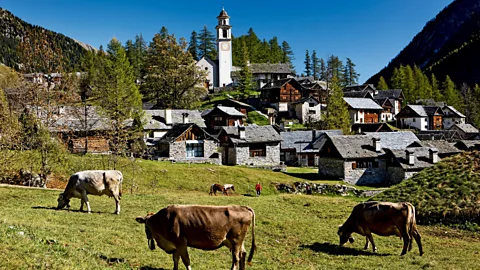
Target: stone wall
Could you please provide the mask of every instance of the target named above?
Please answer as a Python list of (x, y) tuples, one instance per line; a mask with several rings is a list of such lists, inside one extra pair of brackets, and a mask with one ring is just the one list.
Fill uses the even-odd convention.
[(353, 169), (352, 165), (356, 161), (346, 161), (344, 166), (345, 170), (344, 175), (345, 175), (344, 180), (346, 182), (355, 185), (387, 186), (388, 184), (388, 180), (386, 164), (385, 160), (378, 160), (378, 168), (370, 167), (372, 168), (357, 168)]
[(236, 151), (236, 165), (251, 165), (255, 166), (272, 165), (276, 165), (280, 164), (280, 143), (271, 143), (266, 145), (266, 157), (250, 157), (249, 149), (248, 145), (237, 146)]
[(388, 167), (387, 171), (389, 182), (390, 185), (394, 185), (399, 183), (405, 180), (405, 174), (406, 172), (400, 167)]
[(221, 153), (217, 152), (218, 147), (215, 141), (206, 140), (204, 143), (204, 157), (198, 157), (190, 158), (192, 157), (187, 158), (186, 147), (186, 142), (184, 141), (178, 142), (174, 142), (169, 144), (169, 159), (174, 160), (177, 162), (200, 163), (204, 163), (221, 164)]
[(323, 176), (330, 178), (343, 179), (344, 177), (344, 161), (340, 159), (336, 159), (330, 158), (320, 157), (319, 160), (319, 168), (318, 173)]

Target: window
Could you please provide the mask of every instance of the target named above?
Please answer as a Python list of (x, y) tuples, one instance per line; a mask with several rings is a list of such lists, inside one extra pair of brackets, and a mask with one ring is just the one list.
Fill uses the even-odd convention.
[(313, 103), (309, 103), (309, 107), (314, 107), (316, 105)]
[(264, 144), (250, 144), (249, 147), (249, 151), (250, 157), (265, 157), (266, 155), (266, 145)]
[(188, 158), (199, 157), (203, 157), (204, 155), (204, 147), (203, 143), (187, 143), (186, 147), (187, 157)]
[(356, 161), (353, 163), (352, 164), (352, 169), (361, 168), (378, 168), (379, 166), (379, 165), (378, 161), (368, 160), (359, 160), (361, 161)]
[(314, 114), (317, 112), (314, 110), (309, 110), (308, 114), (309, 113), (310, 114)]
[(416, 122), (416, 118), (413, 118), (413, 122)]
[(223, 29), (223, 37), (225, 38), (229, 37), (227, 35), (227, 30)]

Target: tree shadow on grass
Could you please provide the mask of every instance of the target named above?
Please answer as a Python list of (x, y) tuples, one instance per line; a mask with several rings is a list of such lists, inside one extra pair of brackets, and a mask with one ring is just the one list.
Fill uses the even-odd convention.
[(163, 268), (158, 268), (147, 266), (143, 266), (138, 269), (140, 270), (167, 270)]
[(301, 245), (300, 248), (306, 249), (310, 249), (316, 252), (320, 252), (325, 253), (331, 255), (341, 255), (358, 256), (362, 255), (363, 256), (390, 256), (390, 254), (382, 254), (374, 253), (362, 250), (346, 247), (339, 247), (338, 245), (325, 242), (326, 243), (321, 243), (315, 242), (314, 244), (308, 245)]

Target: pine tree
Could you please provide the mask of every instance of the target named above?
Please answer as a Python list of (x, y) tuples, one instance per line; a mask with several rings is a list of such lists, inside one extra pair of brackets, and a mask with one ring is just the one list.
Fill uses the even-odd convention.
[(424, 80), (424, 75), (420, 68), (416, 65), (414, 65), (413, 72), (414, 73), (415, 87), (414, 91), (415, 95), (415, 99), (428, 99), (430, 95), (429, 86), (429, 82)]
[(314, 80), (316, 80), (320, 77), (320, 73), (319, 58), (318, 59), (315, 49), (314, 51), (313, 49), (311, 58), (312, 64), (312, 75), (314, 76)]
[(135, 41), (127, 40), (125, 48), (127, 57), (134, 71), (136, 78), (139, 79), (142, 77), (142, 69), (144, 64), (146, 53), (146, 47), (147, 49), (146, 43), (141, 34), (135, 36)]
[(393, 89), (402, 89), (404, 80), (404, 71), (403, 66), (399, 66), (401, 67), (395, 67), (393, 71), (392, 76), (390, 80), (390, 83)]
[(211, 31), (210, 32), (205, 24), (203, 28), (199, 33), (198, 36), (198, 42), (197, 40), (199, 50), (198, 55), (199, 59), (205, 56), (206, 56), (212, 60), (216, 60), (217, 58), (217, 52), (215, 44), (215, 38)]
[[(138, 87), (135, 82), (136, 78), (133, 69), (128, 60), (124, 49), (115, 37), (108, 44), (107, 54), (102, 60), (102, 65), (94, 79), (94, 85), (92, 92), (94, 97), (95, 103), (104, 115), (110, 119), (110, 126), (112, 130), (110, 135), (112, 151), (115, 157), (118, 155), (125, 155), (127, 148), (127, 143), (130, 138), (128, 128), (125, 121), (139, 116), (142, 112), (142, 102)], [(116, 157), (114, 160), (114, 168), (116, 165)]]
[(330, 81), (329, 85), (329, 89), (331, 89), (331, 93), (327, 100), (327, 111), (325, 120), (327, 125), (327, 129), (341, 129), (345, 135), (350, 133), (350, 116), (348, 111), (348, 107), (346, 103), (343, 98), (343, 92), (336, 77), (333, 77)]
[(332, 55), (328, 57), (327, 64), (327, 80), (328, 80), (334, 77), (336, 78), (338, 83), (341, 85), (342, 82), (344, 82), (343, 75), (344, 67), (343, 62), (336, 56)]
[(345, 67), (345, 71), (344, 80), (346, 85), (351, 85), (358, 84), (358, 81), (360, 74), (356, 72), (355, 67), (356, 66), (350, 58), (347, 58), (347, 61)]
[(198, 87), (205, 81), (206, 75), (205, 71), (197, 69), (195, 62), (190, 54), (186, 52), (187, 44), (182, 38), (178, 43), (174, 35), (168, 35), (163, 39), (160, 34), (156, 34), (149, 46), (146, 60), (145, 73), (146, 71), (145, 81), (140, 88), (145, 100), (156, 103), (158, 107), (178, 109), (192, 108), (198, 105), (200, 98), (207, 90), (202, 87)]
[[(266, 40), (263, 41), (262, 52), (259, 51), (262, 43), (254, 31), (253, 28), (250, 28), (247, 33), (247, 34), (245, 38), (246, 46), (249, 53), (249, 58), (251, 63), (264, 63), (269, 60), (269, 51), (270, 47)], [(260, 56), (262, 55), (266, 58), (262, 60), (261, 62), (260, 60)], [(243, 52), (240, 53), (243, 54)]]
[(248, 63), (249, 63), (249, 59), (248, 48), (246, 44), (245, 40), (243, 40), (243, 54), (240, 75), (239, 91), (241, 92), (243, 98), (248, 97), (250, 93), (254, 90), (253, 80), (253, 76)]
[(452, 106), (458, 110), (463, 112), (463, 107), (462, 100), (461, 96), (455, 85), (448, 75), (447, 75), (445, 80), (442, 86), (443, 90), (443, 94), (445, 101), (448, 105)]
[(282, 43), (282, 63), (288, 63), (293, 73), (295, 71), (295, 67), (293, 65), (293, 60), (295, 60), (293, 52), (288, 42), (284, 41)]
[(198, 35), (196, 31), (192, 31), (190, 39), (188, 48), (187, 49), (190, 53), (195, 61), (197, 61), (199, 60), (198, 55), (198, 46), (197, 42), (198, 38)]
[(379, 90), (388, 90), (389, 88), (387, 83), (383, 77), (384, 76), (380, 76), (379, 80), (377, 84), (377, 87), (375, 87)]
[(328, 80), (327, 79), (327, 67), (323, 58), (322, 57), (319, 61), (319, 80), (324, 81)]
[(305, 61), (304, 60), (305, 67), (305, 71), (304, 71), (306, 76), (308, 77), (311, 76), (312, 72), (311, 62), (310, 55), (308, 50), (306, 50)]
[(164, 26), (163, 25), (160, 31), (160, 37), (162, 38), (166, 38), (169, 34), (168, 29)]

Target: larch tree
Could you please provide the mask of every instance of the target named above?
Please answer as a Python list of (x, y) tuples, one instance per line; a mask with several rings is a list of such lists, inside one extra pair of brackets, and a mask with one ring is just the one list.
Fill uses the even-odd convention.
[(305, 63), (305, 69), (304, 71), (306, 76), (308, 77), (312, 75), (311, 59), (310, 56), (308, 49), (306, 51), (304, 65)]
[[(248, 31), (246, 37), (245, 35), (245, 40), (246, 44), (250, 57), (250, 62), (253, 63), (263, 63), (269, 60), (269, 52), (270, 46), (266, 40), (261, 41), (256, 34), (253, 29), (254, 28), (250, 28)], [(261, 56), (265, 57), (265, 59), (261, 60), (260, 59)], [(240, 53), (243, 54), (243, 51)], [(262, 52), (259, 51), (261, 50)]]
[(389, 89), (388, 85), (383, 76), (380, 76), (379, 80), (377, 84), (377, 87), (376, 88), (380, 90), (387, 90)]
[(195, 61), (197, 61), (201, 58), (198, 57), (198, 49), (199, 51), (197, 40), (198, 42), (198, 35), (196, 31), (193, 31), (191, 34), (188, 47), (187, 50), (192, 56)]
[(463, 101), (461, 96), (454, 83), (450, 78), (447, 74), (442, 86), (444, 99), (447, 104), (454, 107), (459, 111), (463, 111)]
[(436, 101), (440, 101), (444, 100), (444, 98), (441, 92), (440, 88), (439, 83), (434, 74), (432, 73), (430, 78), (431, 88), (431, 97)]
[(269, 59), (270, 63), (280, 63), (282, 60), (282, 49), (280, 46), (278, 42), (278, 38), (275, 36), (270, 40), (269, 41), (270, 51), (270, 55)]
[(344, 134), (350, 134), (350, 116), (348, 111), (348, 107), (346, 103), (343, 98), (343, 92), (338, 81), (337, 77), (332, 77), (330, 80), (329, 86), (331, 93), (327, 99), (327, 110), (326, 117), (325, 121), (328, 129), (338, 129), (342, 130)]
[(110, 143), (114, 159), (114, 170), (117, 162), (116, 156), (127, 154), (128, 142), (131, 138), (131, 128), (128, 123), (133, 119), (138, 119), (142, 112), (142, 102), (140, 93), (137, 85), (135, 81), (136, 79), (133, 69), (128, 60), (125, 51), (120, 42), (114, 37), (109, 43), (107, 47), (107, 54), (103, 56), (102, 63), (100, 69), (95, 77), (92, 92), (95, 104), (100, 109), (100, 113), (109, 119), (109, 125), (111, 129), (110, 138)]
[(147, 52), (145, 71), (146, 73), (145, 80), (141, 87), (141, 92), (146, 101), (154, 102), (159, 108), (168, 108), (177, 109), (194, 108), (198, 106), (201, 98), (206, 92), (206, 89), (202, 86), (206, 78), (206, 72), (197, 67), (190, 53), (186, 52), (187, 44), (184, 39), (177, 40), (174, 35), (167, 35), (164, 39), (160, 34), (156, 34), (150, 43)]
[(311, 58), (312, 64), (312, 74), (314, 78), (314, 80), (317, 80), (319, 78), (320, 74), (319, 58), (318, 58), (315, 49), (314, 51), (313, 49)]
[(322, 57), (319, 61), (319, 75), (318, 79), (322, 81), (327, 81), (327, 67), (325, 62), (323, 58)]
[(350, 58), (347, 58), (346, 65), (345, 63), (344, 81), (345, 85), (353, 85), (358, 83), (358, 80), (360, 75), (356, 70), (355, 68), (356, 66)]
[(206, 56), (212, 60), (216, 60), (217, 58), (217, 51), (215, 43), (215, 38), (211, 31), (208, 29), (206, 25), (204, 25), (204, 27), (200, 31), (198, 35), (198, 42), (197, 40), (199, 50), (198, 57), (199, 59), (205, 56)]

